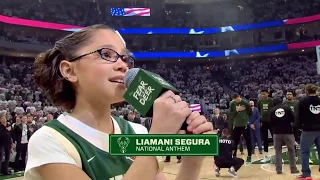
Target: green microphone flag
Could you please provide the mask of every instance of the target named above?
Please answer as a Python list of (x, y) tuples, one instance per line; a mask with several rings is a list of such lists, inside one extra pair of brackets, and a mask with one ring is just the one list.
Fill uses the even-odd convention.
[(136, 75), (127, 89), (126, 93), (124, 95), (124, 99), (136, 109), (142, 116), (147, 117), (151, 117), (153, 112), (153, 104), (156, 99), (163, 93), (169, 90), (173, 91), (175, 94), (179, 94), (179, 91), (160, 76), (159, 75), (145, 70), (139, 69)]

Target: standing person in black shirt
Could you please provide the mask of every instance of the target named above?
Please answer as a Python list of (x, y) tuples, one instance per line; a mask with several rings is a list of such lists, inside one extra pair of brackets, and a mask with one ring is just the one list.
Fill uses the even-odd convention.
[(295, 156), (295, 152), (294, 148), (295, 140), (293, 133), (293, 127), (292, 125), (294, 121), (294, 116), (293, 112), (290, 107), (281, 104), (283, 100), (279, 99), (274, 99), (274, 103), (275, 107), (271, 108), (269, 112), (269, 118), (270, 118), (269, 122), (271, 123), (274, 136), (273, 136), (275, 152), (275, 162), (276, 170), (277, 174), (282, 174), (282, 146), (284, 143), (287, 147), (289, 156), (290, 168), (292, 174), (299, 173), (299, 171), (296, 166)]
[(228, 119), (227, 114), (223, 114), (222, 116), (224, 121), (224, 128), (222, 129), (227, 128), (228, 130)]
[(304, 97), (298, 102), (296, 112), (296, 120), (295, 124), (298, 128), (302, 129), (300, 140), (301, 162), (302, 168), (302, 174), (297, 177), (299, 179), (304, 179), (311, 178), (311, 171), (309, 167), (309, 156), (311, 147), (314, 143), (320, 156), (320, 98), (316, 95), (318, 87), (312, 84), (308, 84), (306, 87), (307, 96)]
[(233, 142), (231, 138), (230, 139), (230, 134), (228, 129), (223, 129), (222, 132), (221, 136), (219, 140), (219, 156), (215, 156), (214, 158), (216, 167), (215, 172), (215, 174), (218, 178), (220, 175), (220, 169), (223, 168), (229, 168), (228, 173), (233, 177), (238, 177), (237, 172), (241, 167), (244, 163), (244, 160), (240, 158), (234, 157), (233, 156)]
[(213, 114), (211, 121), (215, 130), (218, 130), (218, 134), (221, 135), (222, 128), (223, 130), (224, 128), (224, 120), (220, 113), (220, 109), (219, 108), (215, 108), (214, 112), (214, 116)]
[(11, 127), (7, 122), (7, 120), (5, 116), (1, 116), (3, 117), (0, 117), (0, 137), (1, 141), (0, 146), (0, 158), (2, 159), (3, 154), (1, 153), (4, 153), (5, 158), (4, 162), (0, 164), (0, 169), (3, 175), (9, 175), (8, 169), (10, 157), (11, 149), (12, 144), (13, 146), (13, 142), (11, 132)]

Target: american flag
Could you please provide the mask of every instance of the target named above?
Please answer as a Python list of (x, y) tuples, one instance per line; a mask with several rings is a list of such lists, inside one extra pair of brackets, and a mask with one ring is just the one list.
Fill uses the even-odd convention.
[(192, 104), (188, 107), (194, 112), (201, 112), (201, 105), (199, 104)]
[(111, 8), (111, 15), (114, 16), (150, 16), (150, 8)]

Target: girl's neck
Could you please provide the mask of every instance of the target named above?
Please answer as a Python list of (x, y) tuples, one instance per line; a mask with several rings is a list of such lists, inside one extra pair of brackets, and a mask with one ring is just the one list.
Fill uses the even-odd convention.
[(71, 114), (71, 116), (77, 119), (83, 123), (95, 129), (108, 134), (112, 134), (114, 130), (113, 122), (111, 118), (111, 110), (110, 105), (105, 105), (105, 106), (94, 103), (90, 103), (78, 101), (76, 105)]

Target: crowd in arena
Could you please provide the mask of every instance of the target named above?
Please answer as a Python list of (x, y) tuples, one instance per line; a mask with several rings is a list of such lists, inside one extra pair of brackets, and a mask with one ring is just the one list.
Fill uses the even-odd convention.
[[(260, 60), (248, 60), (217, 64), (174, 64), (152, 63), (138, 64), (138, 66), (159, 74), (170, 82), (181, 91), (182, 97), (187, 101), (191, 103), (203, 103), (208, 111), (207, 116), (210, 120), (214, 109), (220, 108), (224, 114), (228, 107), (228, 103), (231, 99), (229, 95), (234, 92), (239, 92), (245, 99), (257, 99), (261, 89), (269, 88), (273, 97), (281, 97), (285, 98), (286, 91), (293, 90), (297, 93), (297, 98), (302, 97), (304, 88), (307, 83), (315, 83), (320, 77), (316, 74), (315, 61), (315, 56), (309, 55), (310, 56), (303, 55), (299, 56), (290, 56), (269, 58)], [(33, 132), (42, 126), (44, 122), (49, 121), (61, 114), (66, 112), (50, 103), (46, 96), (34, 83), (32, 75), (33, 72), (32, 59), (25, 58), (1, 57), (0, 76), (1, 83), (0, 94), (0, 116), (8, 122), (7, 128), (14, 132), (17, 125), (23, 121), (27, 123)], [(126, 106), (114, 107), (112, 114), (126, 118), (138, 123), (144, 124), (147, 118), (141, 117), (131, 105)], [(9, 162), (16, 162), (13, 166), (17, 171), (22, 170), (20, 165), (16, 167), (17, 161), (21, 162), (19, 158), (12, 158), (17, 154), (12, 150)], [(221, 82), (217, 77), (224, 77), (225, 81)], [(14, 140), (12, 147), (16, 147)], [(228, 88), (228, 93), (224, 89)]]
[(318, 83), (320, 77), (316, 71), (316, 64), (315, 55), (312, 54), (308, 56), (304, 55), (297, 55), (281, 57), (272, 57), (256, 61), (254, 60), (238, 61), (228, 65), (224, 65), (223, 70), (224, 68), (225, 79), (228, 79), (230, 87), (236, 91), (241, 93), (244, 97), (254, 98), (258, 98), (258, 90), (265, 89), (272, 90), (272, 98), (277, 96), (283, 97), (286, 92), (284, 91), (292, 90), (296, 90), (297, 98), (301, 98), (303, 90), (306, 84), (311, 83)]

